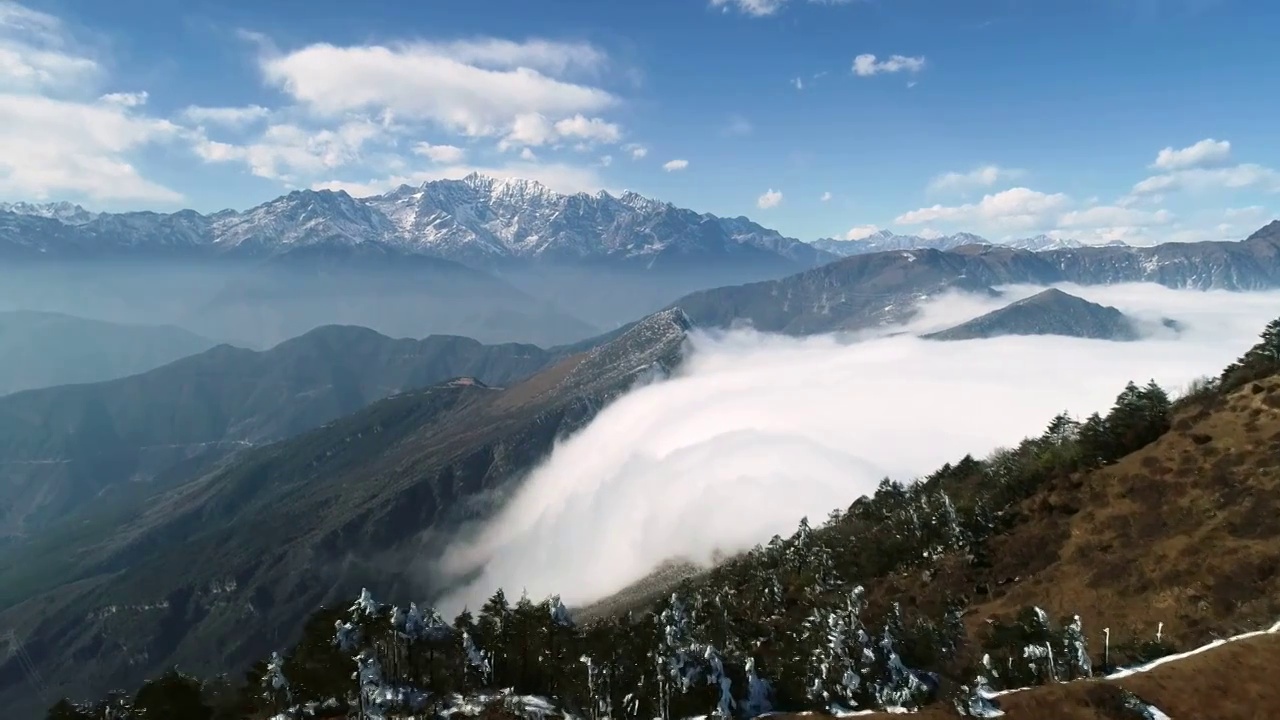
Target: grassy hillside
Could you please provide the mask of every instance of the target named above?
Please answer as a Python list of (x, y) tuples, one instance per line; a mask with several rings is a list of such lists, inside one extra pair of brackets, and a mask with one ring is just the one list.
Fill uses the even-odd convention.
[[(1175, 404), (1155, 385), (1125, 387), (1109, 414), (1078, 421), (1061, 415), (1041, 434), (981, 461), (967, 456), (908, 486), (885, 480), (875, 494), (836, 511), (819, 527), (803, 522), (797, 531), (677, 584), (668, 598), (577, 625), (556, 598), (512, 602), (500, 589), (474, 614), (464, 613), (450, 623), (427, 608), (383, 606), (369, 596), (316, 610), (297, 645), (252, 669), (239, 690), (206, 684), (204, 702), (227, 718), (265, 718), (313, 702), (316, 716), (340, 716), (351, 704), (402, 718), (412, 711), (450, 711), (452, 693), (473, 694), (498, 687), (555, 698), (560, 707), (581, 717), (673, 718), (699, 715), (752, 716), (767, 710), (822, 711), (836, 706), (922, 708), (936, 715), (977, 688), (1045, 687), (1008, 696), (1009, 709), (1023, 717), (1125, 718), (1119, 685), (1176, 717), (1200, 717), (1174, 670), (1113, 682), (1059, 685), (1194, 647), (1215, 636), (1270, 623), (1279, 613), (1275, 446), (1280, 440), (1280, 324), (1277, 319), (1240, 361)], [(1263, 662), (1275, 648), (1261, 642), (1219, 652), (1239, 663)], [(200, 695), (200, 682), (172, 677), (139, 691), (141, 705), (162, 687)], [(1238, 717), (1264, 717), (1269, 710), (1264, 688), (1237, 704)], [(1223, 695), (1236, 675), (1204, 673), (1205, 689)], [(1266, 672), (1251, 665), (1241, 681), (1246, 689)]]

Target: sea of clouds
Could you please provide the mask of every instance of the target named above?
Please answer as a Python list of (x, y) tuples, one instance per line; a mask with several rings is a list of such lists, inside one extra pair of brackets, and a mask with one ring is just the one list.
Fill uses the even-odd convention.
[[(1152, 329), (1144, 340), (1126, 343), (1043, 336), (950, 342), (925, 341), (914, 336), (952, 326), (1044, 289), (1024, 286), (1006, 288), (1002, 299), (956, 294), (931, 299), (910, 324), (856, 337), (791, 338), (748, 331), (693, 334), (687, 359), (674, 378), (633, 390), (603, 410), (587, 427), (557, 446), (491, 522), (450, 549), (442, 563), (448, 571), (480, 570), (473, 581), (443, 602), (441, 610), (475, 607), (498, 587), (537, 598), (558, 592), (570, 606), (601, 599), (640, 579), (666, 560), (678, 558), (707, 563), (715, 552), (739, 552), (776, 534), (790, 534), (804, 515), (816, 523), (870, 491), (886, 476), (907, 481), (970, 453), (978, 457), (1041, 432), (1053, 415), (1066, 410), (1079, 417), (1108, 409), (1126, 382), (1154, 380), (1175, 393), (1197, 377), (1216, 374), (1255, 342), (1262, 327), (1280, 314), (1280, 292), (1250, 293), (1175, 291), (1147, 283), (1104, 287), (1058, 286), (1069, 293), (1118, 308)], [(1186, 326), (1180, 333), (1158, 326), (1165, 316)]]

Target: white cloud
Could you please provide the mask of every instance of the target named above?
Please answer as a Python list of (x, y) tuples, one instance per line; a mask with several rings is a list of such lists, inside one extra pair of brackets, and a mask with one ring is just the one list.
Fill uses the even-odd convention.
[(646, 157), (648, 153), (648, 149), (640, 144), (631, 143), (623, 146), (623, 149), (630, 153), (631, 158), (634, 160), (638, 160)]
[(461, 162), (465, 156), (465, 150), (459, 147), (445, 144), (441, 145), (435, 145), (425, 142), (418, 142), (413, 149), (413, 153), (426, 157), (434, 163), (456, 164)]
[(266, 54), (261, 62), (264, 77), (300, 103), (321, 114), (335, 115), (351, 112), (392, 112), (397, 119), (427, 121), (468, 136), (491, 136), (511, 133), (517, 118), (538, 115), (558, 119), (599, 111), (614, 106), (618, 100), (608, 91), (555, 76), (569, 69), (597, 70), (605, 55), (591, 46), (535, 40), (522, 43), (485, 39), (438, 44), (418, 43), (391, 47), (377, 45), (340, 47), (320, 42), (285, 54)]
[(181, 117), (187, 121), (199, 124), (207, 124), (237, 128), (242, 127), (267, 118), (271, 114), (267, 108), (256, 105), (233, 107), (217, 107), (189, 106), (180, 113)]
[(804, 90), (804, 85), (803, 81), (801, 77), (797, 76), (790, 83), (798, 90)]
[(1219, 141), (1212, 138), (1207, 138), (1187, 147), (1179, 149), (1168, 147), (1160, 150), (1152, 167), (1160, 170), (1169, 171), (1216, 166), (1226, 163), (1230, 158), (1231, 145), (1229, 141)]
[(81, 49), (59, 18), (9, 1), (0, 4), (0, 195), (41, 200), (72, 194), (98, 202), (125, 201), (180, 202), (181, 194), (144, 178), (129, 156), (143, 147), (175, 138), (179, 129), (169, 122), (147, 117), (137, 111), (147, 98), (146, 92), (101, 94), (97, 86), (103, 78), (102, 65)]
[(985, 195), (980, 202), (954, 206), (936, 205), (907, 212), (897, 217), (895, 223), (903, 225), (916, 225), (939, 222), (956, 223), (973, 223), (1012, 230), (1033, 228), (1052, 224), (1049, 218), (1052, 214), (1064, 209), (1070, 202), (1068, 197), (1061, 193), (1048, 194), (1022, 187), (1016, 187), (998, 193)]
[(198, 135), (193, 149), (201, 159), (211, 163), (243, 161), (256, 176), (294, 184), (306, 177), (333, 170), (359, 160), (363, 145), (382, 134), (382, 126), (367, 119), (347, 121), (335, 129), (309, 130), (294, 124), (271, 124), (256, 141), (245, 144), (233, 144), (209, 140), (202, 135)]
[(783, 201), (783, 195), (781, 191), (777, 191), (770, 189), (757, 198), (757, 206), (762, 209), (769, 209), (778, 206)]
[(53, 15), (34, 10), (13, 2), (0, 2), (0, 92), (48, 92), (59, 93), (85, 89), (101, 77), (102, 69), (98, 62), (84, 53), (71, 48), (72, 41), (61, 20)]
[(710, 0), (710, 6), (715, 7), (720, 7), (727, 11), (732, 7), (745, 14), (756, 17), (762, 17), (775, 14), (786, 4), (787, 0)]
[(687, 160), (681, 159), (673, 159), (663, 164), (663, 169), (668, 172), (680, 171), (687, 168), (689, 164)]
[(539, 159), (537, 156), (530, 148), (526, 147), (522, 149), (520, 155), (521, 159), (531, 162), (535, 162)]
[(1133, 195), (1150, 195), (1185, 190), (1189, 191), (1234, 190), (1254, 188), (1270, 192), (1280, 191), (1280, 172), (1257, 164), (1241, 164), (1229, 167), (1184, 169), (1146, 178), (1135, 185), (1132, 190)]
[[(775, 14), (783, 8), (790, 0), (709, 0), (710, 7), (721, 8), (725, 13), (732, 9), (736, 9), (744, 14), (754, 17), (767, 17)], [(854, 0), (808, 0), (811, 4), (830, 5), (841, 5), (850, 3)]]
[(1098, 205), (1081, 210), (1064, 213), (1059, 219), (1058, 224), (1059, 228), (1100, 228), (1118, 226), (1136, 226), (1143, 227), (1168, 224), (1173, 220), (1173, 216), (1168, 210), (1162, 209), (1150, 211), (1127, 207)]
[(931, 240), (939, 238), (943, 236), (943, 233), (934, 229), (925, 227), (916, 233), (919, 237), (927, 240)]
[(311, 184), (312, 189), (345, 190), (356, 198), (383, 193), (405, 184), (416, 185), (432, 180), (461, 178), (473, 172), (497, 178), (516, 178), (537, 181), (558, 192), (569, 194), (581, 192), (595, 192), (601, 190), (610, 190), (593, 168), (554, 163), (517, 162), (498, 166), (463, 165), (433, 168), (402, 174), (362, 181), (329, 180)]
[(621, 138), (621, 128), (616, 124), (607, 122), (599, 118), (587, 118), (580, 113), (572, 117), (560, 120), (555, 123), (554, 128), (557, 134), (563, 137), (581, 138), (585, 140), (606, 143), (615, 143)]
[(611, 166), (613, 159), (611, 155), (605, 155), (600, 158), (600, 162), (601, 166), (606, 167)]
[(821, 202), (829, 202), (832, 198), (832, 194), (828, 191), (824, 191), (819, 198)]
[(927, 60), (922, 56), (911, 57), (913, 56), (892, 55), (884, 61), (878, 61), (875, 54), (865, 53), (855, 57), (852, 67), (853, 74), (864, 77), (873, 76), (878, 74), (903, 72), (916, 73), (924, 69)]
[(991, 187), (997, 183), (1011, 180), (1020, 177), (1024, 174), (1021, 170), (1005, 168), (994, 165), (985, 165), (966, 172), (947, 172), (934, 177), (929, 183), (928, 189), (933, 192), (963, 192), (976, 189)]
[(178, 128), (169, 122), (133, 115), (128, 108), (108, 103), (93, 104), (53, 99), (36, 95), (0, 95), (0, 179), (0, 195), (46, 199), (65, 193), (76, 193), (97, 201), (135, 200), (174, 203), (183, 200), (179, 193), (143, 178), (138, 170), (126, 157), (128, 153), (152, 143), (170, 140), (177, 136)]
[(568, 139), (578, 139), (584, 141), (577, 145), (577, 149), (585, 151), (595, 142), (615, 143), (621, 138), (621, 130), (619, 126), (605, 121), (599, 118), (588, 118), (580, 114), (553, 122), (547, 117), (539, 113), (525, 113), (515, 117), (509, 132), (498, 145), (503, 150), (519, 146), (540, 146)]
[(100, 102), (117, 105), (128, 108), (139, 107), (145, 105), (149, 97), (148, 91), (141, 91), (139, 92), (120, 92), (104, 94), (99, 99)]
[(874, 225), (863, 225), (854, 227), (847, 231), (845, 235), (845, 240), (855, 241), (865, 239), (879, 232), (880, 228)]
[[(673, 379), (635, 389), (605, 408), (587, 427), (557, 445), (547, 460), (524, 480), (504, 508), (473, 536), (462, 539), (444, 554), (445, 570), (480, 570), (477, 580), (439, 606), (446, 614), (479, 603), (497, 588), (526, 589), (532, 598), (563, 592), (566, 604), (578, 605), (609, 596), (673, 557), (709, 563), (713, 553), (742, 551), (776, 534), (790, 534), (803, 515), (815, 523), (873, 490), (884, 475), (907, 482), (971, 453), (979, 457), (1042, 431), (1054, 415), (1066, 409), (1078, 417), (1108, 409), (1127, 381), (1153, 379), (1174, 391), (1200, 375), (1217, 372), (1251, 345), (1280, 304), (1280, 293), (1191, 292), (1144, 285), (1064, 289), (1145, 319), (1173, 317), (1188, 325), (1184, 334), (1162, 333), (1140, 342), (1121, 343), (1054, 337), (1015, 337), (945, 343), (898, 337), (846, 344), (829, 337), (799, 339), (742, 332), (694, 336), (691, 354)], [(931, 304), (913, 330), (937, 329), (983, 313), (997, 304), (976, 297), (948, 295)], [(1003, 302), (1038, 291), (1022, 287)]]

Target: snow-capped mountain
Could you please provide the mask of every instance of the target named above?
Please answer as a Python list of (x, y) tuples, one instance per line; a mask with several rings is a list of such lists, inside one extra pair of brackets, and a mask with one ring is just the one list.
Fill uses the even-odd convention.
[(960, 233), (930, 237), (914, 235), (899, 235), (887, 230), (881, 230), (865, 238), (856, 240), (822, 239), (813, 241), (812, 245), (828, 252), (846, 257), (874, 252), (925, 249), (950, 250), (967, 245), (997, 245), (1037, 252), (1051, 250), (1080, 248), (1086, 245), (1073, 239), (1055, 238), (1044, 235), (998, 242), (970, 233)]
[(77, 225), (87, 223), (99, 215), (86, 210), (79, 205), (64, 201), (48, 203), (30, 203), (26, 202), (6, 203), (0, 202), (0, 212), (11, 212), (16, 214), (57, 220), (66, 224)]
[(724, 218), (695, 212), (628, 191), (617, 197), (607, 193), (563, 195), (531, 180), (499, 179), (473, 174), (462, 179), (433, 181), (414, 187), (405, 185), (388, 193), (362, 200), (388, 217), (405, 243), (414, 250), (471, 263), (517, 260), (574, 261), (608, 259), (624, 261), (649, 260), (664, 256), (740, 256), (746, 259), (763, 253), (807, 266), (834, 258), (744, 218)]
[(355, 199), (343, 191), (320, 190), (316, 191), (295, 191), (241, 213), (225, 212), (213, 216), (210, 227), (211, 243), (224, 252), (237, 250), (256, 253), (275, 254), (302, 247), (325, 246), (350, 246), (368, 244), (402, 245), (395, 226), (382, 212), (366, 203)]
[(560, 194), (537, 182), (472, 175), (461, 179), (432, 181), (416, 187), (404, 186), (383, 195), (357, 199), (342, 191), (295, 191), (243, 212), (226, 210), (208, 216), (189, 210), (168, 214), (146, 212), (93, 214), (68, 203), (48, 205), (17, 204), (0, 206), (0, 251), (58, 257), (115, 252), (143, 253), (152, 248), (224, 255), (273, 256), (303, 249), (373, 246), (390, 252), (432, 256), (484, 267), (501, 263), (540, 261), (621, 263), (641, 267), (667, 266), (680, 261), (736, 261), (788, 273), (835, 259), (834, 255), (761, 226), (744, 217), (723, 218), (682, 208), (633, 193)]

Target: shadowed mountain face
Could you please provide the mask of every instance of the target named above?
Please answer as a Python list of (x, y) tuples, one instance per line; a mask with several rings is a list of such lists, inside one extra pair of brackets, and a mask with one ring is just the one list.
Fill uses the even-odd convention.
[(778, 280), (701, 291), (685, 296), (672, 304), (685, 310), (697, 325), (725, 327), (735, 323), (750, 323), (759, 330), (797, 335), (862, 329), (909, 320), (919, 300), (950, 290), (991, 293), (992, 286), (1008, 284), (1050, 285), (1067, 282), (1085, 285), (1131, 282), (1154, 282), (1171, 288), (1253, 290), (1280, 287), (1280, 223), (1272, 223), (1243, 242), (1172, 243), (1146, 248), (1092, 247), (1035, 252), (995, 246), (965, 246), (946, 251), (931, 249), (883, 252), (858, 255)]
[(928, 339), (941, 340), (960, 340), (989, 338), (1008, 335), (1053, 335), (1102, 340), (1130, 341), (1138, 339), (1139, 333), (1133, 321), (1116, 308), (1093, 303), (1057, 289), (1049, 289), (1035, 295), (948, 329), (923, 336)]
[(128, 325), (104, 322), (55, 313), (16, 311), (0, 313), (0, 395), (30, 389), (77, 383), (87, 383), (123, 377), (150, 370), (183, 357), (209, 349), (217, 343), (174, 326)]
[[(137, 681), (174, 664), (194, 670), (236, 667), (294, 639), (309, 608), (347, 596), (366, 585), (377, 590), (431, 595), (444, 589), (433, 585), (430, 560), (460, 524), (489, 514), (514, 481), (547, 454), (556, 440), (587, 423), (601, 407), (641, 378), (666, 372), (678, 363), (689, 321), (680, 311), (666, 311), (643, 320), (606, 344), (565, 358), (525, 380), (500, 390), (472, 380), (453, 381), (391, 397), (294, 439), (244, 452), (231, 463), (148, 501), (144, 513), (98, 514), (38, 548), (26, 548), (27, 570), (57, 576), (49, 592), (0, 613), (0, 625), (30, 628), (26, 648), (55, 692), (79, 695)], [(0, 703), (19, 702), (20, 669), (0, 665)]]
[(0, 397), (0, 537), (23, 535), (115, 493), (149, 492), (218, 462), (237, 451), (287, 438), (358, 410), (378, 399), (461, 375), (473, 376), (485, 383), (501, 386), (532, 375), (558, 355), (531, 345), (483, 345), (466, 337), (434, 336), (422, 340), (392, 339), (361, 327), (325, 326), (261, 353), (223, 345), (142, 374), (100, 383), (49, 388)]

